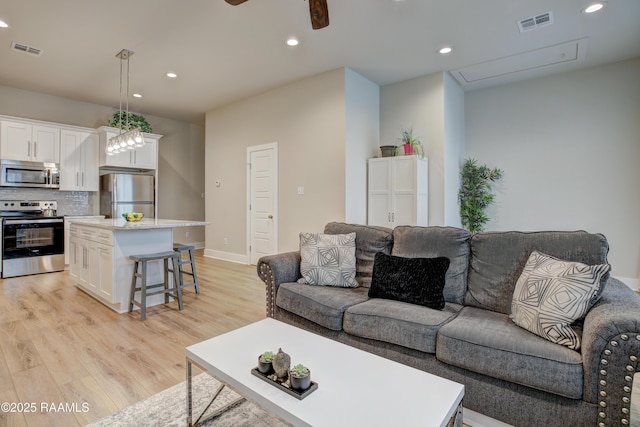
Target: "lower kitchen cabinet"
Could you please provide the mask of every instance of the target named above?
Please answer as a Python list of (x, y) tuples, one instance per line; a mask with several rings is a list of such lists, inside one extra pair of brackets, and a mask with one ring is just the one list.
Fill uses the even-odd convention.
[(70, 276), (79, 287), (94, 296), (110, 304), (114, 303), (114, 297), (112, 276), (113, 266), (113, 247), (111, 241), (111, 232), (104, 230), (98, 230), (86, 227), (71, 228), (69, 243), (69, 262)]

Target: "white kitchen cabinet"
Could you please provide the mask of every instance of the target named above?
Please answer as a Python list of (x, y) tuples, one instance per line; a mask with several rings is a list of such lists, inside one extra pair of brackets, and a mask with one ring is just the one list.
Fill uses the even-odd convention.
[(56, 127), (25, 122), (18, 122), (3, 120), (0, 124), (0, 158), (12, 160), (59, 163), (60, 159), (59, 149), (60, 137), (60, 128)]
[(100, 139), (99, 154), (100, 158), (99, 167), (119, 167), (152, 170), (157, 170), (158, 146), (159, 140), (163, 135), (143, 133), (145, 144), (144, 146), (112, 155), (107, 155), (105, 151), (109, 139), (118, 135), (119, 130), (115, 128), (105, 127), (98, 128)]
[[(73, 216), (64, 216), (64, 223), (65, 265), (69, 266), (78, 260), (77, 247), (76, 249), (77, 242), (71, 240), (71, 235), (70, 226), (71, 222), (75, 220), (90, 219), (103, 219), (105, 215), (77, 215)], [(73, 275), (73, 271), (71, 274)]]
[(98, 151), (99, 147), (98, 135), (94, 133), (66, 129), (62, 129), (61, 133), (60, 148), (60, 191), (99, 191), (99, 169), (98, 171), (99, 159)]
[(428, 225), (428, 162), (426, 158), (420, 159), (415, 155), (369, 159), (368, 164), (368, 224), (392, 228), (399, 225)]
[(75, 282), (79, 282), (79, 273), (82, 267), (82, 256), (79, 249), (78, 244), (78, 238), (77, 233), (72, 236), (65, 229), (65, 263), (69, 265), (70, 278)]
[(110, 231), (84, 227), (72, 227), (70, 233), (70, 255), (69, 260), (70, 276), (77, 285), (85, 291), (109, 304), (114, 303), (113, 286), (113, 245)]

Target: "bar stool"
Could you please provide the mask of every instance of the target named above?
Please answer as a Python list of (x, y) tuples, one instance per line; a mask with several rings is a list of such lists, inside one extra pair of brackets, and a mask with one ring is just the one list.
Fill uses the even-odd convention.
[[(174, 251), (167, 251), (165, 252), (141, 255), (131, 255), (129, 258), (134, 262), (134, 266), (130, 294), (129, 312), (132, 312), (134, 304), (140, 307), (141, 311), (141, 320), (146, 320), (146, 297), (158, 294), (164, 294), (165, 303), (169, 303), (169, 295), (178, 301), (179, 310), (183, 310), (183, 304), (180, 283), (180, 279), (175, 267), (179, 263), (178, 254)], [(156, 260), (163, 260), (164, 266), (164, 282), (151, 285), (147, 284), (147, 262)], [(170, 288), (169, 275), (169, 271), (173, 272), (174, 286)], [(140, 290), (140, 302), (135, 300), (135, 292)], [(173, 269), (169, 269), (169, 260), (172, 260), (172, 265)], [(151, 292), (148, 291), (154, 289), (162, 287), (162, 289)], [(137, 286), (137, 279), (140, 278), (140, 287)]]
[[(180, 287), (181, 289), (192, 286), (195, 287), (196, 294), (200, 294), (199, 284), (195, 265), (194, 254), (195, 247), (191, 245), (187, 245), (179, 243), (175, 243), (173, 247), (174, 251), (178, 254), (178, 261), (180, 282)], [(184, 274), (192, 276), (194, 282), (188, 283), (184, 283)], [(188, 251), (188, 259), (183, 259), (183, 255), (184, 251)], [(182, 265), (191, 265), (189, 270), (184, 269)]]

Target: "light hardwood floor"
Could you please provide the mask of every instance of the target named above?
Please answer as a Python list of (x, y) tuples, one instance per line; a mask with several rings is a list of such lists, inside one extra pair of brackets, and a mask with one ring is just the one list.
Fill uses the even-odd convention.
[[(197, 252), (196, 259), (202, 294), (196, 296), (193, 287), (184, 291), (185, 310), (178, 311), (176, 302), (148, 309), (147, 321), (139, 321), (139, 313), (117, 314), (75, 287), (68, 278), (68, 271), (0, 280), (0, 403), (36, 404), (37, 413), (8, 413), (0, 410), (0, 426), (73, 426), (84, 425), (185, 380), (184, 347), (265, 318), (265, 286), (258, 278), (254, 266), (240, 265), (206, 258)], [(43, 403), (48, 409), (70, 404), (74, 411), (39, 413)]]

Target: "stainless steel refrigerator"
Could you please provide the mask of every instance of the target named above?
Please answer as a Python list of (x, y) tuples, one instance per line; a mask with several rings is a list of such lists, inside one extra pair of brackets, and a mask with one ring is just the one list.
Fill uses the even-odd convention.
[(127, 212), (142, 212), (145, 218), (153, 218), (155, 215), (155, 177), (151, 175), (132, 174), (120, 173), (103, 174), (100, 178), (100, 214), (108, 218), (120, 218), (122, 213)]

